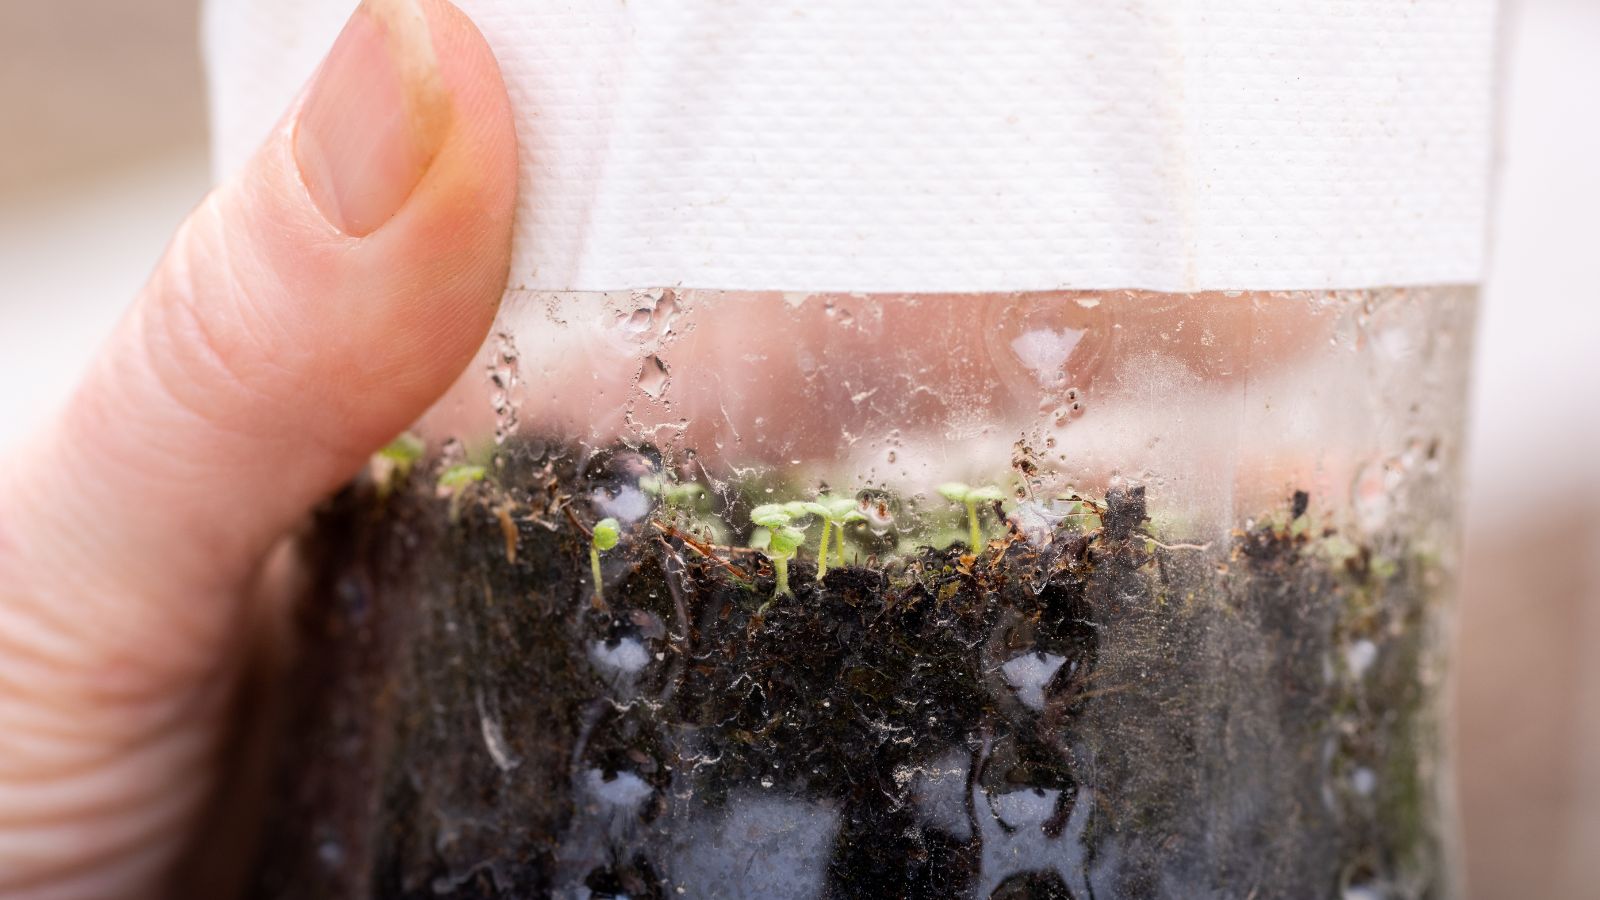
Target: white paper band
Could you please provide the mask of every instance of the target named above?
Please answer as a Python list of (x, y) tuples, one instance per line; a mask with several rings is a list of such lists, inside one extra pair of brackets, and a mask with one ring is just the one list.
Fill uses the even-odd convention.
[[(1015, 0), (895, 2), (882, 0), (459, 0), (497, 51), (518, 116), (522, 181), (512, 287), (595, 290), (651, 286), (812, 291), (963, 291), (1139, 287), (1162, 290), (1331, 288), (1480, 281), (1483, 266), (1492, 127), (1493, 0)], [(333, 0), (211, 0), (206, 21), (219, 172), (231, 171), (250, 153), (312, 70), (352, 4)]]

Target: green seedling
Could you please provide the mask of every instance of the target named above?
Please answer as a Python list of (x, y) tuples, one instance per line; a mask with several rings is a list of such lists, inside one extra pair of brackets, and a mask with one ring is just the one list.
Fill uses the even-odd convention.
[(592, 529), (590, 545), (590, 556), (595, 598), (601, 598), (603, 589), (603, 580), (599, 553), (612, 549), (618, 544), (620, 537), (620, 524), (615, 518), (607, 517), (597, 522)]
[(410, 432), (403, 432), (380, 451), (379, 455), (396, 463), (408, 468), (421, 458), (425, 450), (425, 444), (420, 438)]
[(441, 493), (450, 496), (449, 516), (454, 522), (459, 516), (462, 499), (470, 485), (483, 481), (486, 476), (486, 468), (480, 465), (466, 464), (457, 464), (444, 469), (438, 480), (438, 487)]
[(849, 498), (838, 498), (825, 495), (815, 501), (804, 504), (805, 512), (819, 516), (823, 523), (819, 546), (817, 578), (821, 578), (827, 572), (829, 551), (830, 535), (834, 528), (838, 529), (837, 554), (840, 566), (844, 564), (843, 546), (844, 538), (843, 530), (846, 524), (867, 519), (854, 500)]
[(403, 466), (407, 472), (422, 458), (422, 452), (427, 449), (427, 445), (422, 443), (422, 438), (403, 430), (394, 440), (390, 440), (389, 445), (379, 450), (378, 455), (396, 466)]
[(727, 543), (727, 527), (710, 512), (709, 494), (706, 487), (696, 482), (673, 482), (656, 476), (648, 475), (639, 479), (639, 488), (659, 500), (659, 509), (670, 518), (682, 524), (691, 533), (696, 534), (711, 543)]
[(669, 481), (653, 476), (644, 476), (639, 481), (640, 488), (647, 493), (658, 497), (663, 505), (670, 508), (692, 510), (700, 498), (705, 495), (705, 488), (697, 482), (680, 483)]
[(455, 491), (468, 485), (483, 480), (486, 475), (486, 468), (480, 465), (464, 464), (458, 464), (449, 467), (442, 472), (438, 482), (439, 487), (451, 491)]
[(803, 503), (767, 504), (752, 509), (751, 520), (758, 528), (751, 540), (751, 547), (763, 552), (773, 564), (776, 582), (774, 598), (783, 595), (793, 595), (788, 583), (787, 566), (805, 540), (804, 532), (792, 524), (797, 517), (796, 510), (803, 516), (806, 512)]
[(375, 454), (372, 461), (373, 475), (380, 498), (387, 497), (396, 485), (407, 477), (425, 452), (425, 443), (411, 432), (404, 432)]
[(963, 504), (965, 508), (969, 531), (969, 549), (974, 553), (978, 553), (982, 548), (982, 534), (980, 530), (978, 504), (982, 502), (990, 502), (1002, 500), (1005, 494), (997, 487), (992, 485), (975, 488), (960, 482), (949, 482), (938, 486), (938, 492), (951, 502)]

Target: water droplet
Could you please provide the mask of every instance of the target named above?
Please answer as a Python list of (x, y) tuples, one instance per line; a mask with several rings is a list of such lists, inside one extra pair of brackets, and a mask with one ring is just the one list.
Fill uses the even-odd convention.
[(637, 387), (652, 399), (660, 399), (668, 386), (669, 370), (666, 364), (656, 355), (650, 355), (643, 363), (637, 381)]
[(1042, 652), (1030, 651), (1010, 659), (1002, 667), (1002, 675), (1015, 691), (1018, 698), (1025, 706), (1037, 711), (1042, 710), (1045, 703), (1045, 689), (1065, 660), (1063, 656)]
[(1341, 894), (1341, 900), (1382, 900), (1388, 893), (1375, 884), (1364, 884), (1353, 884), (1345, 888)]
[(1350, 774), (1351, 788), (1358, 794), (1364, 797), (1371, 795), (1376, 787), (1377, 778), (1376, 774), (1372, 769), (1365, 767), (1358, 767)]
[(519, 425), (519, 410), (522, 400), (522, 381), (520, 373), (520, 357), (513, 338), (509, 332), (499, 331), (492, 337), (491, 355), (486, 374), (491, 385), (490, 401), (495, 417), (494, 440), (498, 446), (517, 432)]
[(1037, 328), (1026, 331), (1011, 340), (1009, 348), (1016, 359), (1024, 368), (1033, 373), (1041, 386), (1047, 387), (1062, 383), (1067, 375), (1063, 367), (1087, 331), (1080, 329), (1065, 328), (1059, 329)]
[(674, 317), (683, 309), (674, 290), (658, 289), (637, 290), (629, 297), (635, 308), (630, 312), (616, 314), (616, 328), (624, 337), (638, 343), (647, 345), (671, 333)]
[(675, 291), (669, 290), (663, 292), (655, 307), (653, 314), (653, 324), (658, 335), (665, 336), (671, 331), (674, 319), (683, 308)]
[(1373, 641), (1366, 639), (1358, 639), (1349, 645), (1345, 650), (1345, 660), (1347, 668), (1355, 679), (1363, 678), (1377, 658), (1377, 646)]
[(598, 768), (590, 768), (583, 773), (583, 782), (590, 794), (608, 806), (625, 810), (637, 809), (655, 790), (650, 784), (632, 772), (617, 771), (608, 778), (605, 772)]

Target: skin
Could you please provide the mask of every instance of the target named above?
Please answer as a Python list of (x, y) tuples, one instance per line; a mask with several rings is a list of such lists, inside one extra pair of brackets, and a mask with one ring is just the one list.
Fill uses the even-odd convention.
[[(367, 2), (349, 28), (359, 33), (337, 66), (342, 85), (324, 89), (320, 114), (304, 93), (246, 168), (214, 191), (179, 229), (160, 264), (59, 416), (0, 466), (0, 897), (21, 898), (216, 896), (237, 866), (252, 781), (250, 751), (264, 692), (285, 659), (283, 598), (296, 573), (287, 544), (309, 509), (426, 409), (452, 382), (486, 336), (506, 280), (516, 173), (513, 121), (497, 65), (472, 23), (444, 0)], [(372, 145), (389, 125), (374, 122), (342, 143), (326, 123), (364, 80), (404, 101), (390, 145)], [(370, 157), (377, 181), (336, 184), (342, 157)], [(317, 141), (296, 140), (307, 119), (321, 116)]]

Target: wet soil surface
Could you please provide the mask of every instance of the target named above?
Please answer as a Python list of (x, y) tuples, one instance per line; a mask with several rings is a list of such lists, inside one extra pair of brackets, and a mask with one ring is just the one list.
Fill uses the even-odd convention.
[[(1239, 530), (1225, 548), (1166, 547), (1148, 536), (1142, 489), (1116, 489), (1100, 503), (1102, 525), (1088, 533), (1060, 530), (1042, 544), (992, 530), (987, 548), (902, 548), (885, 563), (866, 555), (821, 577), (804, 555), (788, 569), (794, 596), (774, 597), (773, 571), (760, 555), (693, 539), (659, 507), (625, 523), (621, 545), (604, 555), (602, 596), (595, 598), (585, 529), (652, 468), (648, 455), (620, 449), (592, 456), (536, 441), (503, 451), (491, 479), (466, 487), (453, 505), (436, 496), (427, 465), (389, 492), (356, 484), (328, 507), (318, 528), (316, 588), (301, 614), (305, 646), (254, 894), (257, 898), (1200, 898), (1433, 897), (1446, 895), (1436, 817), (1439, 731), (1427, 672), (1434, 666), (1436, 571), (1406, 554), (1325, 553), (1329, 536), (1279, 524)], [(1307, 499), (1297, 493), (1283, 511), (1301, 516)]]

